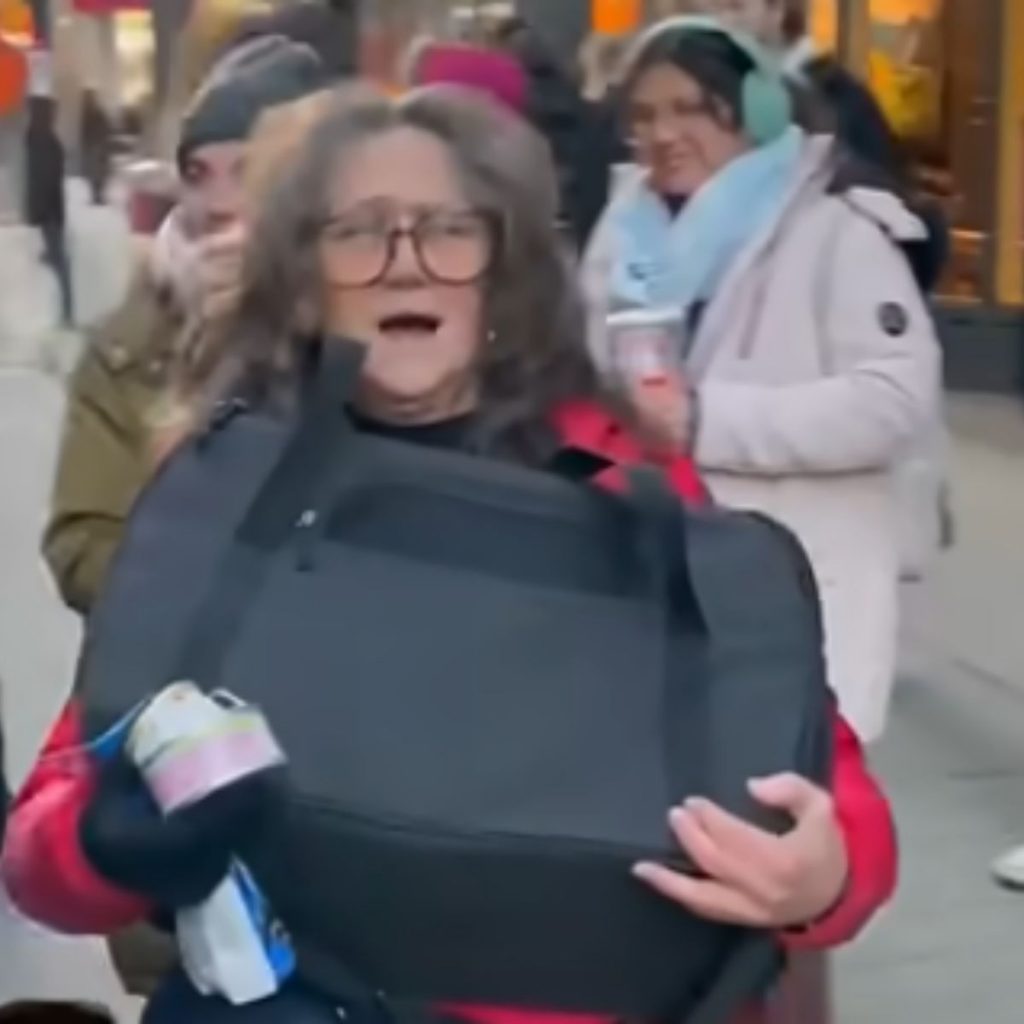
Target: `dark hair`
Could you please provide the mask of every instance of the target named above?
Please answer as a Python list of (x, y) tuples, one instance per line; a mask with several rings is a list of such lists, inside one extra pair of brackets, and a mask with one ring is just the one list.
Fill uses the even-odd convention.
[(660, 32), (656, 32), (629, 57), (621, 92), (626, 105), (625, 113), (628, 118), (628, 102), (641, 76), (656, 66), (668, 64), (683, 72), (699, 86), (708, 104), (709, 113), (721, 119), (723, 109), (728, 115), (728, 127), (742, 127), (742, 85), (745, 78), (755, 67), (753, 58), (723, 32), (667, 27)]
[(395, 102), (364, 86), (339, 89), (286, 172), (276, 177), (250, 235), (238, 308), (220, 332), (196, 348), (200, 358), (191, 366), (193, 381), (213, 380), (216, 393), (238, 387), (275, 407), (294, 401), (309, 351), (308, 337), (322, 332), (323, 296), (317, 257), (317, 239), (329, 211), (327, 193), (340, 165), (363, 142), (400, 127), (416, 128), (438, 138), (448, 147), (472, 204), (496, 212), (500, 221), (498, 258), (486, 286), (485, 325), (489, 332), (480, 359), (480, 406), (477, 446), (531, 461), (550, 445), (550, 412), (566, 399), (596, 396), (599, 384), (586, 352), (583, 305), (567, 250), (557, 231), (557, 184), (546, 144), (525, 122), (483, 98), (448, 85), (418, 90)]

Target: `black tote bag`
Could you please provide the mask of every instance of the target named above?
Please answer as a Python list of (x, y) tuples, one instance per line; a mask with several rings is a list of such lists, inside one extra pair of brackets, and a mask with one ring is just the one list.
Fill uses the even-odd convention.
[(305, 977), (343, 1002), (355, 984), (400, 1003), (498, 1005), (633, 1017), (717, 1020), (778, 967), (773, 937), (703, 922), (649, 892), (629, 875), (635, 860), (658, 859), (689, 869), (666, 827), (669, 807), (697, 793), (767, 827), (786, 828), (751, 801), (746, 780), (790, 769), (823, 781), (828, 776), (830, 723), (817, 604), (807, 563), (792, 537), (766, 520), (718, 510), (685, 511), (653, 470), (632, 473), (630, 493), (619, 497), (547, 472), (357, 434), (342, 412), (337, 380), (317, 391), (293, 424), (242, 411), (178, 454), (140, 500), (89, 630), (78, 678), (92, 731), (103, 730), (142, 697), (179, 678), (226, 689), (263, 707), (291, 761), (288, 819), (250, 862), (271, 903), (293, 933)]

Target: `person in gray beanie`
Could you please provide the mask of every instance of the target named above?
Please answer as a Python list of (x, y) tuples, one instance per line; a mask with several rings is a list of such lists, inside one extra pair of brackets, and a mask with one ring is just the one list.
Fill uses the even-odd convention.
[[(238, 283), (245, 235), (243, 182), (251, 133), (263, 112), (320, 90), (327, 82), (314, 50), (277, 36), (246, 42), (220, 59), (197, 92), (183, 122), (177, 154), (181, 185), (180, 200), (141, 261), (122, 307), (96, 328), (69, 385), (67, 412), (49, 523), (44, 536), (44, 553), (66, 604), (86, 616), (100, 589), (128, 513), (154, 468), (153, 438), (168, 402), (184, 343), (210, 317), (218, 315), (232, 300)], [(111, 941), (114, 961), (130, 993), (145, 994), (166, 966), (168, 951), (160, 936), (134, 932)]]
[(276, 35), (247, 41), (227, 53), (214, 67), (193, 100), (182, 124), (178, 152), (179, 167), (185, 163), (192, 152), (204, 146), (227, 142), (246, 141), (260, 115), (266, 108), (294, 100), (323, 88), (328, 82), (319, 56), (308, 46)]

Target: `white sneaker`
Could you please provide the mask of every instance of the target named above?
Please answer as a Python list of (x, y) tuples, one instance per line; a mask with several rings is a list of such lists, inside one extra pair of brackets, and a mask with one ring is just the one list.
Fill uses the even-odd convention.
[(1018, 846), (1003, 854), (994, 861), (991, 868), (995, 881), (1004, 887), (1015, 890), (1024, 891), (1024, 846)]

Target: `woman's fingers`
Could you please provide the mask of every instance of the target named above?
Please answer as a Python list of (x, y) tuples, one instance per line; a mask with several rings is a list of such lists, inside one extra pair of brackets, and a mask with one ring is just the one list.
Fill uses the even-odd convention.
[(745, 889), (749, 887), (747, 883), (750, 873), (749, 864), (744, 861), (742, 852), (719, 844), (713, 836), (707, 831), (699, 817), (688, 806), (674, 811), (670, 814), (670, 824), (681, 847), (690, 857), (699, 871), (713, 879)]
[(727, 867), (725, 874), (713, 869), (707, 873), (717, 879), (735, 885), (763, 904), (772, 906), (785, 898), (791, 879), (790, 862), (792, 858), (784, 840), (736, 817), (708, 801), (689, 801), (689, 813), (709, 843), (717, 852), (719, 864)]
[(686, 807), (716, 843), (744, 858), (770, 857), (777, 842), (778, 837), (730, 813), (711, 801), (702, 799), (695, 799), (687, 802)]
[(809, 815), (831, 810), (829, 795), (818, 786), (806, 779), (792, 773), (785, 773), (764, 779), (752, 780), (749, 785), (752, 795), (764, 806), (787, 812), (798, 824)]
[(836, 902), (845, 880), (848, 867), (841, 833), (835, 821), (829, 794), (815, 785), (792, 775), (784, 775), (750, 784), (752, 793), (765, 805), (788, 812), (797, 825), (783, 836), (756, 827), (707, 800), (695, 799), (670, 814), (671, 825), (679, 843), (706, 879), (696, 879), (678, 875), (666, 868), (639, 873), (662, 893), (701, 915), (758, 926), (789, 926), (817, 918)]
[(709, 879), (699, 879), (681, 874), (659, 865), (644, 863), (635, 866), (634, 875), (661, 895), (684, 907), (701, 918), (722, 923), (752, 927), (769, 927), (771, 923), (765, 910), (756, 900), (746, 893), (725, 883)]

